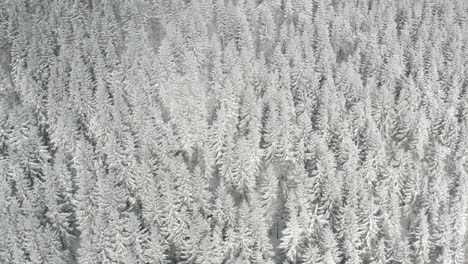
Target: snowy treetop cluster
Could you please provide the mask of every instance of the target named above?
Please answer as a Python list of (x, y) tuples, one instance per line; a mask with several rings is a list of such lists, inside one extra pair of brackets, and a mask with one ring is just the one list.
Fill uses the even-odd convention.
[(190, 264), (389, 264), (467, 264), (468, 154), (468, 1), (459, 0), (0, 0), (0, 263), (85, 264)]

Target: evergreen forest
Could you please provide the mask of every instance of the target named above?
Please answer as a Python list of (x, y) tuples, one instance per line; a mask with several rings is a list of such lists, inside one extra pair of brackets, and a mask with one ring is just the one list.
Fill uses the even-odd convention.
[(351, 264), (467, 264), (468, 190), (468, 2), (464, 0), (0, 0), (0, 263), (13, 264)]

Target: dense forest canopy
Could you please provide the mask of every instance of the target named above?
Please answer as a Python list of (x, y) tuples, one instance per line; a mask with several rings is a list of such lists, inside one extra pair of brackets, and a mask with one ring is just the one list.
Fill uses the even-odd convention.
[(157, 264), (170, 263), (225, 264), (269, 263), (312, 264), (425, 264), (429, 263), (466, 264), (468, 185), (468, 3), (464, 0), (9, 0), (0, 0), (0, 263), (88, 264), (99, 263)]

